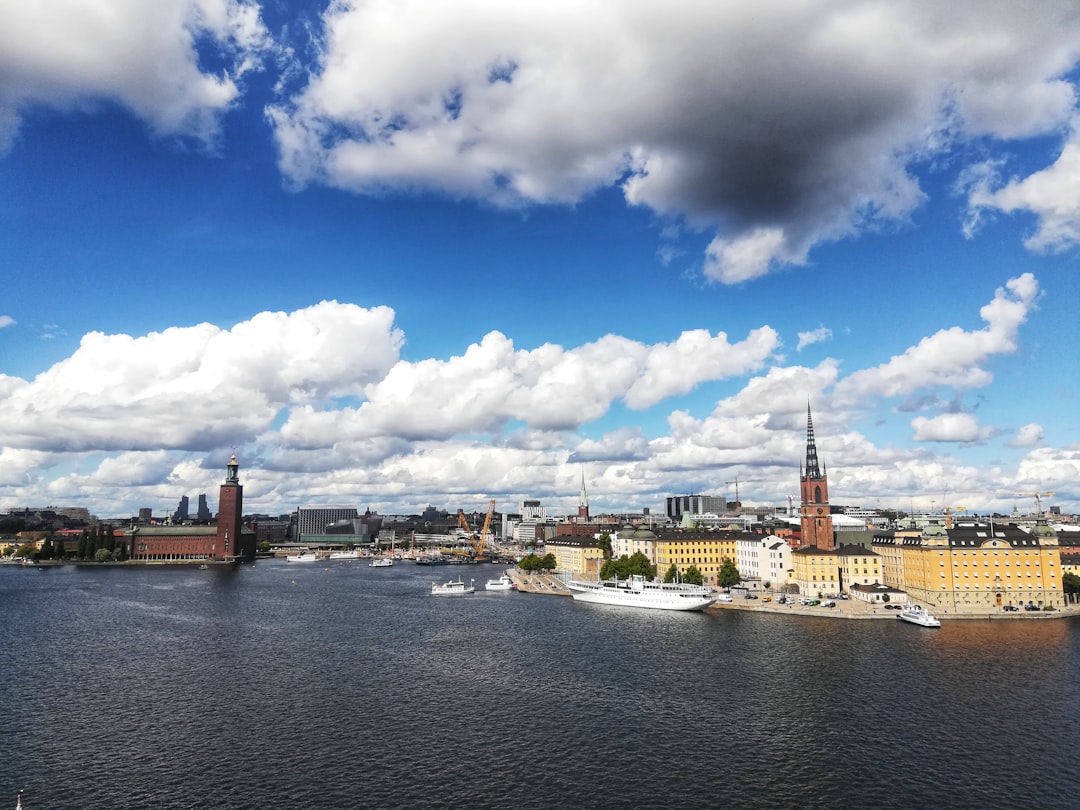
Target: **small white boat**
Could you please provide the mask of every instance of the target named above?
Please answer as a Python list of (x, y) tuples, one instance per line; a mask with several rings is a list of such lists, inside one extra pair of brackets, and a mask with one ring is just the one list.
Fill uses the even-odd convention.
[(373, 558), (369, 564), (369, 567), (374, 567), (378, 568), (383, 567), (389, 567), (393, 566), (393, 559), (387, 557)]
[(360, 555), (358, 550), (354, 549), (347, 551), (342, 550), (332, 552), (329, 556), (329, 560), (346, 560), (359, 559)]
[(436, 596), (454, 596), (471, 594), (475, 592), (474, 581), (470, 581), (469, 585), (465, 585), (460, 578), (456, 581), (451, 580), (444, 584), (432, 583), (431, 595)]
[(318, 558), (314, 552), (304, 552), (297, 555), (289, 556), (285, 559), (290, 562), (307, 563), (315, 562)]
[(926, 627), (941, 627), (941, 622), (928, 611), (917, 605), (910, 605), (903, 608), (898, 615), (899, 619), (915, 624)]
[(505, 574), (494, 580), (488, 580), (486, 584), (485, 589), (489, 591), (506, 591), (516, 589), (516, 585), (509, 575)]

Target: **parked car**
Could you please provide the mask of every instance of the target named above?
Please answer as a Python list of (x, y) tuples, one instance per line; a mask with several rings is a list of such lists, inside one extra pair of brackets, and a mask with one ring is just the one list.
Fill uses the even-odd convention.
[(1020, 609), (1015, 605), (1010, 605), (1012, 604), (1003, 606), (1003, 611), (1010, 612), (1018, 611)]
[(762, 602), (767, 602), (772, 601), (772, 597), (770, 595), (766, 595), (762, 597)]
[(1040, 607), (1032, 603), (1028, 603), (1028, 604), (1024, 606), (1025, 611), (1036, 611), (1040, 610)]
[(745, 599), (757, 599), (759, 598), (757, 595), (747, 592), (744, 596)]
[(902, 605), (887, 603), (883, 606), (887, 610), (898, 610), (902, 609)]
[(822, 602), (821, 605), (822, 607), (831, 608), (836, 607), (836, 602), (830, 599)]
[(838, 598), (842, 600), (848, 600), (849, 596), (844, 593), (840, 593), (842, 594), (839, 594)]

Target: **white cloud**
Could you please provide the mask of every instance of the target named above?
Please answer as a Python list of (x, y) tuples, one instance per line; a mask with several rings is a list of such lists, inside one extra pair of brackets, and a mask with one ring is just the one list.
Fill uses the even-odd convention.
[(837, 384), (835, 392), (838, 403), (854, 403), (866, 397), (897, 397), (931, 386), (948, 386), (958, 389), (983, 387), (991, 382), (993, 375), (988, 369), (981, 367), (995, 355), (1013, 353), (1016, 349), (1017, 332), (1034, 306), (1039, 290), (1037, 280), (1029, 273), (1008, 281), (1004, 288), (996, 290), (994, 299), (980, 310), (980, 316), (988, 323), (985, 329), (970, 332), (956, 327), (943, 330), (925, 338), (902, 354), (877, 367), (855, 372)]
[(10, 316), (4, 315), (0, 315), (0, 328), (3, 328), (15, 325), (16, 321)]
[(389, 188), (434, 190), (502, 205), (575, 202), (599, 188), (620, 187), (628, 203), (718, 229), (704, 257), (705, 276), (724, 283), (739, 283), (787, 265), (803, 264), (814, 245), (854, 234), (874, 222), (903, 221), (925, 196), (907, 167), (965, 137), (1021, 138), (1053, 132), (1067, 122), (1075, 106), (1074, 88), (1062, 78), (1073, 66), (1080, 48), (1080, 11), (1069, 0), (1042, 3), (1038, 15), (1015, 3), (960, 2), (945, 4), (764, 0), (754, 4), (619, 4), (590, 0), (572, 4), (403, 1), (394, 3), (332, 3), (326, 13), (323, 55), (304, 90), (266, 111), (277, 136), (282, 170), (294, 184), (323, 183), (363, 193), (379, 193)]
[(71, 451), (164, 448), (205, 449), (249, 440), (268, 427), (281, 408), (335, 396), (355, 395), (397, 361), (403, 335), (393, 327), (393, 312), (387, 308), (365, 309), (335, 302), (325, 302), (290, 314), (265, 312), (226, 331), (210, 324), (172, 329), (136, 338), (125, 335), (86, 334), (75, 353), (29, 382), (8, 377), (0, 380), (5, 406), (0, 422), (7, 446)]
[[(220, 115), (240, 93), (237, 81), (244, 73), (259, 66), (260, 54), (269, 47), (269, 38), (259, 19), (259, 6), (246, 0), (77, 0), (57, 0), (47, 3), (0, 3), (0, 153), (8, 147), (16, 134), (23, 111), (38, 103), (65, 110), (105, 101), (117, 102), (145, 121), (157, 134), (181, 134), (210, 142), (217, 132)], [(198, 48), (211, 46), (232, 63), (225, 73), (201, 70)]]
[(825, 327), (820, 327), (814, 330), (798, 333), (798, 342), (796, 350), (801, 351), (808, 346), (820, 342), (832, 339), (832, 331)]
[(1044, 431), (1041, 425), (1034, 423), (1030, 423), (1021, 427), (1013, 438), (1007, 442), (1007, 446), (1015, 448), (1030, 448), (1038, 445), (1044, 440)]
[(1000, 188), (994, 189), (997, 184), (997, 172), (993, 170), (984, 171), (972, 185), (969, 195), (969, 222), (975, 226), (968, 229), (972, 233), (984, 211), (994, 209), (1007, 213), (1026, 211), (1035, 215), (1038, 223), (1036, 230), (1024, 243), (1029, 249), (1038, 253), (1057, 253), (1080, 245), (1080, 123), (1079, 119), (1074, 122), (1071, 135), (1054, 164), (1025, 178), (1014, 178)]
[(978, 421), (973, 415), (965, 413), (945, 413), (932, 418), (918, 417), (912, 420), (913, 440), (920, 442), (943, 442), (970, 443), (986, 441), (995, 435), (994, 429), (989, 427), (980, 427)]

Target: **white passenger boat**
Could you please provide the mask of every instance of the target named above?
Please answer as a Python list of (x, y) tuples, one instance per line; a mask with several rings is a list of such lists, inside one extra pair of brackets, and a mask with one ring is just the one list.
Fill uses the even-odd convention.
[(712, 603), (716, 597), (708, 586), (683, 583), (664, 583), (657, 581), (646, 581), (643, 576), (635, 575), (626, 580), (611, 579), (593, 582), (569, 579), (567, 586), (575, 600), (585, 602), (618, 606), (687, 611), (700, 610)]
[(318, 558), (315, 552), (304, 552), (297, 555), (288, 556), (286, 559), (290, 562), (307, 563), (315, 562)]
[(903, 608), (898, 615), (898, 619), (926, 627), (940, 627), (941, 622), (927, 610), (917, 605), (910, 605)]
[(506, 591), (516, 589), (516, 585), (509, 575), (504, 574), (496, 580), (488, 580), (486, 584), (485, 589), (489, 591)]
[(443, 584), (433, 583), (432, 585), (431, 594), (435, 596), (453, 596), (466, 595), (474, 593), (475, 589), (472, 579), (467, 586), (460, 578), (456, 581), (449, 581)]
[(373, 558), (369, 564), (369, 567), (389, 567), (393, 566), (393, 559), (387, 557)]
[(359, 550), (354, 549), (347, 551), (344, 550), (332, 552), (329, 556), (329, 560), (346, 560), (359, 559), (360, 555)]

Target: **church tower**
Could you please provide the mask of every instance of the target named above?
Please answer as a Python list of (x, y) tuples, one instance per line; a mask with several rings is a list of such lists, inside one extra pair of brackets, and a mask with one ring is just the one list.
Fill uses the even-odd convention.
[(238, 464), (234, 453), (227, 467), (226, 478), (219, 491), (219, 509), (217, 519), (217, 534), (215, 544), (215, 557), (228, 560), (246, 556), (246, 550), (242, 546), (242, 537), (243, 487), (239, 484), (238, 473)]
[(801, 547), (815, 546), (822, 550), (833, 550), (835, 546), (833, 527), (829, 504), (827, 474), (819, 464), (809, 403), (807, 413), (807, 436), (805, 468), (800, 470), (801, 508)]
[(584, 475), (584, 471), (582, 471), (581, 488), (579, 502), (578, 518), (583, 522), (589, 522), (589, 507), (587, 497)]

